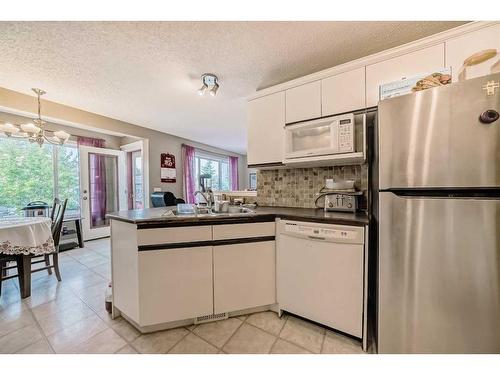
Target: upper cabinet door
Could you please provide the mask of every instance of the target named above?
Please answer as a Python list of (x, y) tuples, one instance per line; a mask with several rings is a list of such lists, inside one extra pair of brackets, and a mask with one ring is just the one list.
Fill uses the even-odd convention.
[(287, 90), (286, 91), (286, 123), (290, 123), (312, 119), (321, 117), (321, 81), (315, 81)]
[(431, 72), (445, 68), (444, 49), (444, 43), (406, 54), (374, 64), (366, 66), (366, 95), (367, 107), (372, 107), (377, 105), (379, 100), (379, 87), (380, 85), (411, 77), (417, 74)]
[[(477, 57), (468, 60), (470, 66), (466, 69), (464, 77), (468, 79), (483, 76), (495, 72), (500, 72), (500, 23), (498, 25), (487, 27), (474, 32), (468, 33), (459, 37), (451, 39), (446, 42), (446, 65), (452, 67), (452, 78), (454, 82), (458, 81), (458, 77), (466, 60), (473, 55)], [(487, 53), (480, 54), (486, 50), (493, 50), (497, 50), (497, 55), (481, 63), (477, 63), (482, 60), (480, 55), (487, 56)], [(496, 71), (491, 71), (495, 69), (494, 64), (496, 64)]]
[(248, 165), (256, 165), (274, 163), (282, 163), (283, 159), (284, 141), (285, 109), (285, 92), (284, 91), (252, 100), (248, 102), (247, 145), (247, 161)]
[(343, 73), (324, 79), (321, 84), (322, 116), (327, 116), (335, 114), (342, 113), (365, 108), (366, 104), (365, 95), (365, 68), (363, 67), (358, 69)]

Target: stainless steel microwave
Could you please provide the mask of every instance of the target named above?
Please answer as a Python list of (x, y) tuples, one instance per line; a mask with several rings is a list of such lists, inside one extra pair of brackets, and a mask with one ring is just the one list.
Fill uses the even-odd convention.
[(339, 115), (285, 126), (285, 159), (302, 158), (307, 157), (348, 153), (354, 152), (355, 148), (355, 138), (354, 113)]

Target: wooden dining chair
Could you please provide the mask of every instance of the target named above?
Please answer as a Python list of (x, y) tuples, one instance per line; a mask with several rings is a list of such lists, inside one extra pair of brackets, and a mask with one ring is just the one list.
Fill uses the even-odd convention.
[[(58, 258), (59, 247), (64, 215), (67, 203), (67, 199), (65, 199), (62, 204), (58, 203), (60, 207), (56, 209), (51, 226), (52, 237), (54, 242), (55, 250), (53, 253), (45, 255), (31, 255), (31, 266), (35, 264), (45, 263), (45, 267), (37, 268), (33, 269), (33, 267), (24, 270), (24, 275), (20, 266), (23, 260), (24, 255), (18, 255), (0, 256), (0, 296), (1, 294), (1, 287), (2, 281), (17, 277), (20, 285), (23, 285), (31, 279), (30, 274), (33, 273), (45, 270), (50, 270), (49, 274), (52, 274), (51, 270), (54, 269), (55, 274), (58, 281), (62, 281), (60, 273)], [(10, 269), (17, 269), (18, 273), (14, 275), (8, 275), (7, 272)], [(17, 265), (11, 266), (6, 266), (6, 262), (12, 262), (15, 261)], [(52, 265), (50, 262), (50, 256), (52, 256)]]
[[(45, 263), (45, 267), (38, 268), (32, 269), (31, 273), (47, 270), (49, 274), (52, 274), (52, 269), (54, 269), (56, 276), (57, 280), (60, 281), (62, 280), (60, 275), (58, 257), (59, 250), (59, 246), (63, 222), (65, 212), (67, 203), (67, 199), (64, 200), (62, 204), (58, 198), (56, 198), (52, 209), (51, 216), (52, 221), (51, 228), (52, 236), (55, 248), (55, 252), (43, 256), (43, 259), (37, 260), (32, 260), (31, 264)], [(38, 258), (41, 256), (33, 256), (32, 259)], [(52, 263), (51, 265), (50, 258), (52, 255)]]
[[(56, 219), (62, 207), (61, 202), (59, 198), (54, 198), (51, 213), (50, 212), (51, 225), (53, 228), (55, 217)], [(45, 263), (46, 267), (50, 266), (50, 255), (48, 254), (44, 256)], [(47, 270), (48, 274), (51, 275), (53, 270), (49, 267)]]

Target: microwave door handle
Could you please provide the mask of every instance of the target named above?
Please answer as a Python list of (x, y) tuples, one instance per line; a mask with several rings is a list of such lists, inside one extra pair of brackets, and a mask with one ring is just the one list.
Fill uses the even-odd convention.
[(331, 150), (334, 150), (334, 152), (338, 151), (338, 130), (337, 121), (332, 121), (330, 125), (330, 144)]

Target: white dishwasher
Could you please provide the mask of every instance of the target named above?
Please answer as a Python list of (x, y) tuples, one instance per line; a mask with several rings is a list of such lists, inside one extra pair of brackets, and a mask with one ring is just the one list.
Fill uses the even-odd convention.
[(277, 300), (280, 310), (284, 310), (365, 340), (363, 333), (364, 289), (365, 284), (364, 271), (364, 256), (365, 228), (361, 227), (278, 220), (277, 255)]

